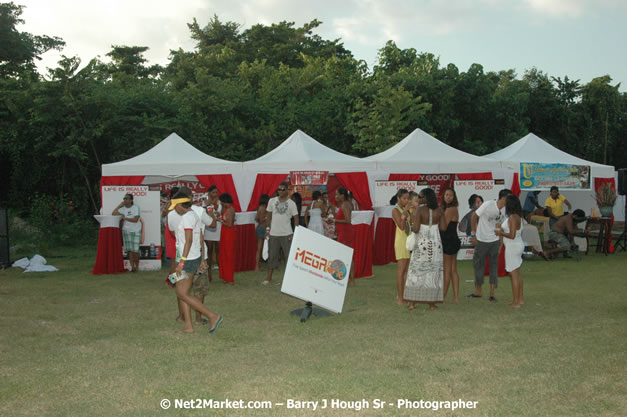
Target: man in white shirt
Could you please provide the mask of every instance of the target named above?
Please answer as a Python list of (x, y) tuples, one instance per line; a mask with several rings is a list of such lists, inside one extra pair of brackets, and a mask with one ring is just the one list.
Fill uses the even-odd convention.
[(133, 194), (126, 194), (123, 199), (123, 200), (114, 210), (112, 214), (122, 216), (123, 222), (122, 232), (124, 248), (128, 255), (131, 268), (131, 272), (137, 272), (139, 263), (139, 248), (141, 240), (142, 225), (140, 221), (140, 208), (133, 204)]
[(484, 202), (472, 215), (472, 220), (471, 235), (472, 243), (475, 247), (473, 261), (475, 276), (475, 283), (476, 291), (468, 296), (478, 298), (482, 296), (482, 286), (484, 282), (485, 265), (487, 256), (489, 260), (490, 274), (490, 293), (489, 302), (497, 302), (493, 292), (498, 285), (498, 260), (500, 248), (500, 239), (495, 233), (497, 225), (501, 223), (505, 215), (504, 209), (507, 196), (513, 193), (508, 189), (504, 189), (499, 192), (498, 199)]
[(267, 285), (271, 283), (273, 270), (279, 266), (279, 261), (280, 251), (282, 250), (285, 256), (289, 256), (289, 254), (293, 232), (291, 221), (293, 219), (295, 227), (299, 226), (299, 213), (295, 202), (289, 198), (287, 183), (283, 182), (277, 187), (278, 196), (269, 200), (267, 210), (269, 218), (268, 221), (271, 226), (266, 229), (269, 234), (268, 249), (267, 276), (263, 284)]

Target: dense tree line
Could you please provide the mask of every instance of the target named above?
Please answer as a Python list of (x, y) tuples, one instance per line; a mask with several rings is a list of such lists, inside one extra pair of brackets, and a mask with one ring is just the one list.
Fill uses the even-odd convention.
[(0, 3), (0, 173), (2, 177), (0, 203), (27, 213), (29, 209), (28, 195), (35, 193), (60, 200), (70, 199), (86, 215), (100, 206), (98, 188), (101, 164), (127, 159), (148, 149), (174, 131), (203, 152), (228, 160), (251, 160), (269, 151), (299, 128), (333, 149), (359, 157), (385, 150), (419, 127), (454, 147), (478, 155), (498, 150), (532, 131), (563, 150), (592, 161), (627, 167), (625, 143), (627, 98), (606, 74), (584, 85), (567, 77), (553, 77), (533, 67), (519, 78), (513, 69), (487, 73), (479, 63), (462, 72), (454, 64), (442, 65), (436, 55), (398, 48), (392, 40), (379, 50), (378, 63), (371, 69), (362, 61), (356, 60), (339, 40), (325, 40), (312, 33), (322, 22), (315, 20), (300, 27), (286, 21), (268, 26), (259, 24), (243, 31), (238, 23), (220, 21), (215, 15), (203, 28), (195, 19), (188, 27), (196, 45), (193, 51), (171, 51), (168, 66), (149, 65), (143, 56), (147, 47), (113, 45), (106, 62), (94, 58), (83, 67), (78, 57), (64, 57), (43, 77), (36, 72), (35, 61), (48, 50), (65, 46), (62, 39), (17, 31), (22, 9), (13, 3)]

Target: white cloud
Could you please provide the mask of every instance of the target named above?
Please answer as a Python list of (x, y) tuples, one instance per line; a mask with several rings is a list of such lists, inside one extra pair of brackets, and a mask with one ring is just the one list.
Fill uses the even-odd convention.
[(576, 18), (581, 16), (584, 12), (585, 6), (586, 8), (585, 0), (526, 0), (526, 2), (533, 11), (542, 14), (546, 14), (552, 17), (571, 17)]

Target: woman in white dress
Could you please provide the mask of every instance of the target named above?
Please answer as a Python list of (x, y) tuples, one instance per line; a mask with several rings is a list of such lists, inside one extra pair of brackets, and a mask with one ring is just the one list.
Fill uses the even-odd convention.
[[(219, 245), (222, 223), (214, 221), (212, 224), (206, 226), (203, 235), (203, 236), (207, 249), (206, 257), (207, 255), (208, 278), (211, 283), (212, 280), (212, 268), (214, 256), (214, 251), (216, 262), (219, 258)], [(219, 192), (217, 186), (211, 185), (208, 190), (208, 195), (207, 199), (203, 201), (203, 206), (208, 214), (215, 213), (217, 219), (222, 215), (222, 206), (218, 198)]]
[(425, 188), (419, 194), (426, 204), (414, 211), (412, 230), (416, 235), (416, 244), (411, 255), (404, 292), (404, 299), (410, 302), (409, 309), (414, 310), (416, 302), (429, 304), (431, 310), (436, 310), (436, 303), (443, 303), (443, 251), (440, 232), (446, 229), (444, 212), (438, 205), (437, 198), (434, 191), (430, 188)]
[(507, 217), (501, 227), (497, 224), (496, 234), (502, 237), (505, 248), (505, 268), (511, 277), (513, 300), (510, 304), (513, 308), (520, 308), (521, 304), (524, 304), (523, 289), (523, 282), (520, 273), (520, 267), (522, 263), (522, 254), (525, 246), (521, 236), (522, 228), (522, 210), (519, 198), (512, 194), (507, 197), (506, 202), (505, 209)]
[(325, 204), (321, 197), (322, 193), (319, 191), (314, 191), (312, 194), (312, 204), (305, 214), (305, 226), (311, 230), (324, 236), (324, 232), (322, 218), (322, 213), (325, 208)]

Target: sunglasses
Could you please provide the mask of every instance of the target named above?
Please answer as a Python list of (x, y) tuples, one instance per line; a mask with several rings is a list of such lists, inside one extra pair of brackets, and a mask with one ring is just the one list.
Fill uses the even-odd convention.
[(288, 189), (284, 188), (279, 188), (276, 190), (281, 191), (285, 191)]

